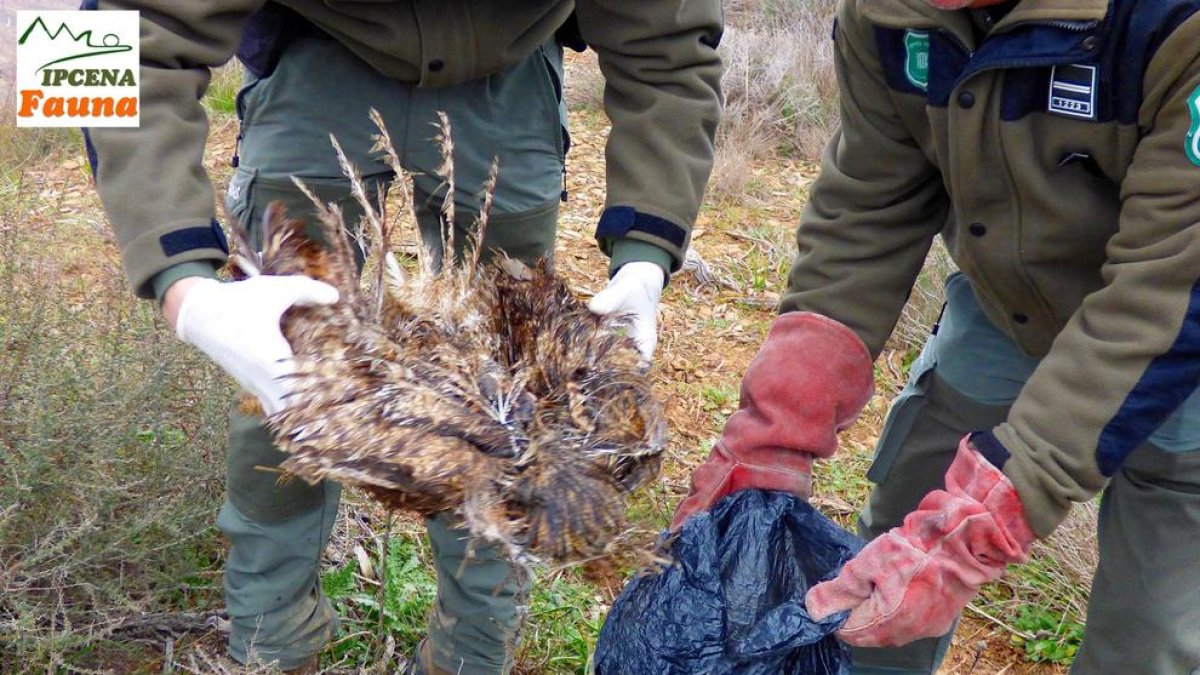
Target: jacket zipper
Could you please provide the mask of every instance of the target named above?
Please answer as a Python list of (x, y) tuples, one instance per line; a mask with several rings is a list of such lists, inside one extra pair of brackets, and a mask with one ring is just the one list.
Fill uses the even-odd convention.
[[(1025, 26), (1045, 26), (1079, 33), (1086, 32), (1093, 29), (1099, 25), (1099, 21), (1041, 20), (1043, 21), (1023, 21), (1005, 29), (1005, 33), (1015, 28)], [(970, 49), (954, 32), (938, 26), (936, 30), (948, 36), (952, 42), (964, 53), (969, 57), (974, 57), (975, 50)]]
[[(1039, 67), (1073, 62), (1075, 58), (1066, 54), (1058, 54), (1026, 59), (1014, 59), (987, 65), (973, 70), (969, 65), (955, 82), (953, 89), (957, 89), (965, 80), (981, 73), (997, 69)], [(1016, 24), (1011, 28), (1022, 26), (1046, 26), (1060, 29), (1075, 33), (1083, 33), (1094, 29), (1099, 25), (1099, 21), (1089, 21), (1085, 22), (1049, 20), (1047, 21), (1029, 21)], [(950, 34), (954, 43), (970, 58), (974, 57), (975, 51), (968, 49), (965, 44), (954, 35)]]
[(1094, 28), (1099, 25), (1099, 21), (1077, 21), (1055, 20), (1048, 20), (1046, 21), (1038, 21), (1022, 22), (1015, 25), (1039, 25), (1062, 29), (1072, 32), (1085, 32)]

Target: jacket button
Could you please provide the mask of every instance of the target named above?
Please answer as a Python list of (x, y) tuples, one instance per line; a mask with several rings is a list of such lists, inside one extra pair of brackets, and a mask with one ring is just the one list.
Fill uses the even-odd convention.
[(981, 237), (985, 235), (987, 231), (987, 229), (985, 225), (981, 223), (973, 223), (969, 225), (968, 230), (971, 234), (977, 237)]
[(444, 61), (440, 59), (434, 59), (428, 62), (427, 67), (430, 72), (437, 72), (441, 71), (444, 67)]
[(975, 103), (975, 98), (972, 92), (968, 91), (961, 91), (957, 98), (959, 105), (964, 108), (971, 108)]
[(1016, 323), (1020, 324), (1024, 324), (1029, 321), (1029, 317), (1027, 315), (1018, 312), (1013, 314), (1012, 318)]
[(1083, 40), (1082, 47), (1085, 51), (1090, 52), (1096, 50), (1097, 40), (1095, 36), (1089, 36)]

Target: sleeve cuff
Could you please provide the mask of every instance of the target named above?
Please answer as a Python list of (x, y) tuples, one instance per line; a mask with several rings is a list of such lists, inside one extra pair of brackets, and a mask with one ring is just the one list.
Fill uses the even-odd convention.
[(669, 253), (656, 245), (636, 240), (626, 239), (620, 239), (610, 242), (611, 258), (609, 268), (610, 279), (624, 265), (631, 262), (651, 262), (662, 268), (664, 272), (664, 279), (669, 281), (673, 259)]
[(668, 274), (681, 269), (690, 234), (690, 228), (683, 227), (668, 219), (643, 212), (629, 206), (613, 206), (605, 209), (599, 220), (596, 231), (596, 237), (603, 252), (613, 257), (612, 246), (622, 240), (634, 240), (655, 246), (668, 254), (669, 262), (666, 268)]
[(217, 278), (217, 266), (209, 261), (191, 261), (175, 265), (160, 272), (151, 279), (151, 286), (156, 300), (161, 303), (168, 288), (177, 281), (183, 278), (197, 276), (211, 278)]
[(996, 437), (991, 430), (975, 432), (969, 435), (969, 441), (972, 447), (990, 463), (998, 469), (1002, 470), (1007, 462), (1011, 455), (1007, 449)]

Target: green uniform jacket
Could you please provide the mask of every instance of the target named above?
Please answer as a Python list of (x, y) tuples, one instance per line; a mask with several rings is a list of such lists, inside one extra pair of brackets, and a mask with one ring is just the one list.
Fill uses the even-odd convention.
[[(596, 51), (606, 80), (605, 109), (613, 125), (607, 144), (607, 204), (596, 233), (607, 253), (618, 239), (648, 242), (669, 253), (673, 270), (681, 264), (711, 168), (720, 107), (719, 84), (721, 65), (716, 49), (723, 28), (720, 0), (627, 1), (621, 0), (446, 0), (433, 3), (410, 0), (337, 1), (331, 0), (287, 0), (282, 2), (334, 37), (384, 75), (425, 87), (449, 86), (494, 73), (522, 59), (549, 39), (575, 10), (583, 39)], [(92, 129), (88, 136), (98, 190), (117, 235), (129, 281), (139, 296), (152, 297), (151, 279), (160, 272), (185, 261), (224, 261), (224, 239), (215, 220), (213, 189), (200, 163), (209, 129), (200, 101), (210, 79), (210, 69), (228, 61), (239, 43), (247, 19), (265, 0), (99, 0), (99, 9), (141, 11), (141, 127), (137, 129)]]
[(1071, 502), (1091, 499), (1131, 452), (1196, 388), (1200, 370), (1200, 2), (1184, 0), (1023, 0), (993, 28), (982, 11), (937, 11), (922, 0), (843, 0), (835, 30), (836, 66), (842, 92), (842, 127), (830, 144), (797, 233), (799, 249), (781, 309), (820, 312), (854, 328), (876, 356), (892, 331), (934, 237), (941, 232), (956, 263), (968, 277), (988, 318), (1028, 354), (1043, 359), (993, 438), (1004, 447), (984, 453), (1002, 468), (1018, 489), (1035, 533), (1045, 537), (1062, 520)]

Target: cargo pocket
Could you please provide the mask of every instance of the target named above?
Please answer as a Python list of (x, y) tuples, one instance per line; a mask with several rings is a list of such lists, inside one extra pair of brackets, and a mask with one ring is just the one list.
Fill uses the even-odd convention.
[[(306, 237), (324, 246), (329, 245), (325, 231), (319, 220), (315, 207), (309, 197), (299, 190), (290, 178), (261, 173), (257, 168), (243, 166), (237, 169), (226, 192), (225, 204), (231, 216), (248, 228), (251, 246), (262, 247), (262, 218), (269, 204), (276, 202), (282, 205), (288, 217), (304, 220)], [(335, 203), (341, 211), (347, 232), (352, 238), (364, 212), (351, 190), (350, 181), (343, 179), (310, 178), (300, 178), (322, 204)], [(380, 194), (386, 194), (391, 178), (391, 174), (362, 177), (370, 203), (376, 203)], [(364, 262), (364, 254), (360, 246), (350, 246), (360, 270)]]
[(231, 178), (225, 193), (224, 203), (227, 213), (240, 225), (251, 228), (252, 244), (256, 247), (262, 246), (254, 230), (254, 223), (251, 211), (253, 200), (252, 192), (258, 175), (258, 170), (252, 167), (238, 166)]
[(914, 424), (927, 404), (930, 384), (936, 362), (933, 356), (935, 335), (927, 343), (918, 358), (912, 364), (908, 383), (894, 401), (876, 446), (875, 455), (866, 476), (872, 483), (881, 484), (885, 481), (900, 450), (911, 433)]

